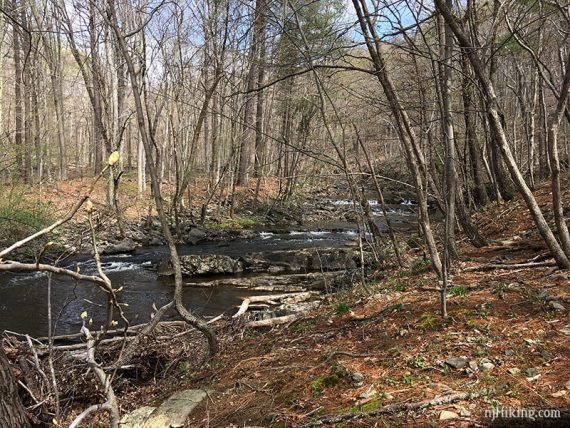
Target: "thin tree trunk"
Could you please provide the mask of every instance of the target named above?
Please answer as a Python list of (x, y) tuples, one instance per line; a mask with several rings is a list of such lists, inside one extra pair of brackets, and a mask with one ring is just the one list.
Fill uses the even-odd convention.
[(210, 355), (214, 355), (218, 348), (217, 340), (214, 331), (201, 319), (192, 314), (184, 305), (182, 299), (182, 291), (183, 285), (180, 258), (167, 219), (161, 194), (156, 167), (153, 162), (152, 155), (153, 146), (149, 136), (137, 74), (134, 63), (123, 35), (119, 29), (116, 14), (114, 0), (108, 0), (107, 15), (107, 20), (115, 35), (115, 39), (126, 63), (128, 74), (130, 78), (139, 129), (147, 161), (156, 208), (162, 228), (163, 234), (170, 252), (171, 261), (175, 274), (174, 304), (179, 314), (192, 326), (204, 334), (208, 342)]

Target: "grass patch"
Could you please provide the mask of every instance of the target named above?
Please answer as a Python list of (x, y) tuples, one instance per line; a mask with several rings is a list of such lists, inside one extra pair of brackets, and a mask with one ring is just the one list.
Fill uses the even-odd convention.
[(339, 302), (335, 307), (335, 311), (336, 315), (340, 316), (345, 314), (349, 312), (350, 311), (350, 307), (347, 303), (343, 302)]
[(308, 320), (302, 320), (298, 322), (293, 324), (290, 328), (291, 331), (298, 334), (304, 334), (309, 331), (313, 330), (316, 324), (316, 320), (314, 319), (310, 319)]
[(424, 330), (436, 330), (439, 326), (439, 319), (434, 316), (435, 315), (429, 314), (423, 314), (420, 319), (419, 323), (419, 327)]
[(448, 294), (452, 296), (460, 297), (464, 297), (466, 295), (466, 291), (464, 287), (460, 286), (453, 286), (448, 290)]

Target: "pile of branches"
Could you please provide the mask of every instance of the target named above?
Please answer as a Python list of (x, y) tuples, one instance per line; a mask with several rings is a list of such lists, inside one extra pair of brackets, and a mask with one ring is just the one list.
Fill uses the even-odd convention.
[[(35, 424), (51, 423), (57, 407), (63, 421), (67, 416), (93, 403), (105, 401), (105, 391), (98, 386), (98, 380), (94, 370), (90, 370), (86, 354), (89, 344), (80, 338), (68, 338), (64, 343), (51, 346), (47, 342), (26, 336), (5, 333), (0, 342), (15, 371), (16, 379), (22, 392), (22, 401)], [(206, 342), (201, 334), (183, 322), (163, 322), (150, 334), (140, 339), (138, 351), (126, 365), (115, 368), (112, 378), (114, 394), (124, 395), (134, 391), (139, 387), (151, 383), (182, 371), (187, 372), (199, 367), (208, 359), (208, 350)], [(119, 359), (126, 342), (135, 336), (117, 336), (103, 341), (97, 345), (97, 363), (104, 368), (111, 368)]]

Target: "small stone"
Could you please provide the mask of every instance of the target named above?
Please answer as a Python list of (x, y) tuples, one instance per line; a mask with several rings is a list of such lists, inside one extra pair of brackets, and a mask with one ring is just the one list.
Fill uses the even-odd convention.
[(514, 355), (514, 351), (511, 349), (507, 349), (504, 354), (506, 355), (504, 356), (510, 356)]
[(461, 357), (451, 357), (445, 361), (445, 365), (446, 364), (451, 367), (456, 369), (460, 369), (466, 366), (468, 362), (469, 361), (465, 358)]
[(480, 362), (479, 367), (481, 371), (490, 371), (495, 368), (495, 365), (488, 359), (484, 359)]
[(469, 417), (471, 416), (471, 412), (465, 408), (461, 408), (460, 412), (460, 416), (463, 417)]
[(480, 369), (479, 368), (476, 360), (471, 360), (469, 363), (469, 367), (471, 371), (476, 372)]
[(362, 382), (364, 379), (364, 377), (362, 373), (358, 372), (355, 372), (351, 374), (351, 380), (354, 384), (358, 384)]
[(534, 368), (529, 368), (525, 370), (525, 375), (528, 377), (534, 377), (538, 375), (539, 373), (538, 369)]
[(546, 350), (542, 350), (540, 354), (544, 360), (548, 362), (549, 361), (553, 358), (552, 357), (551, 353)]
[(562, 332), (564, 335), (569, 336), (570, 336), (570, 325), (568, 325), (558, 331)]
[(563, 390), (561, 390), (551, 394), (551, 396), (555, 398), (559, 398), (564, 396), (567, 395), (567, 391)]
[(393, 400), (394, 398), (395, 397), (391, 394), (387, 392), (385, 392), (384, 395), (383, 395), (386, 400)]
[(512, 375), (516, 375), (520, 374), (521, 370), (519, 368), (515, 367), (507, 369), (507, 372)]
[(377, 393), (376, 389), (374, 387), (370, 387), (367, 391), (363, 392), (362, 392), (357, 396), (357, 400), (366, 400), (371, 398), (375, 396)]
[(562, 304), (556, 301), (550, 301), (549, 303), (552, 308), (558, 311), (565, 311), (566, 309)]
[(459, 418), (459, 416), (457, 413), (450, 411), (444, 410), (440, 412), (439, 420), (449, 420)]

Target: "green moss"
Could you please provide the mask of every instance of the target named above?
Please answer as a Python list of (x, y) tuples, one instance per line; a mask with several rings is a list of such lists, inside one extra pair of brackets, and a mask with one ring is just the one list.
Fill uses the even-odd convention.
[(246, 218), (239, 218), (231, 219), (227, 221), (218, 223), (211, 223), (207, 225), (209, 229), (218, 230), (233, 230), (250, 229), (260, 224), (259, 220), (254, 218), (250, 218), (244, 217)]
[(334, 364), (331, 368), (331, 374), (324, 376), (319, 377), (312, 381), (310, 385), (313, 395), (316, 396), (320, 395), (326, 388), (330, 388), (335, 386), (344, 378), (348, 376), (348, 370), (341, 364)]
[(340, 413), (357, 413), (368, 412), (376, 410), (382, 407), (382, 401), (380, 397), (376, 397), (370, 401), (366, 403), (360, 404), (358, 404), (352, 407), (346, 411)]
[(339, 383), (341, 379), (335, 374), (326, 376), (320, 377), (311, 382), (311, 389), (314, 396), (318, 396), (327, 388), (333, 387)]

